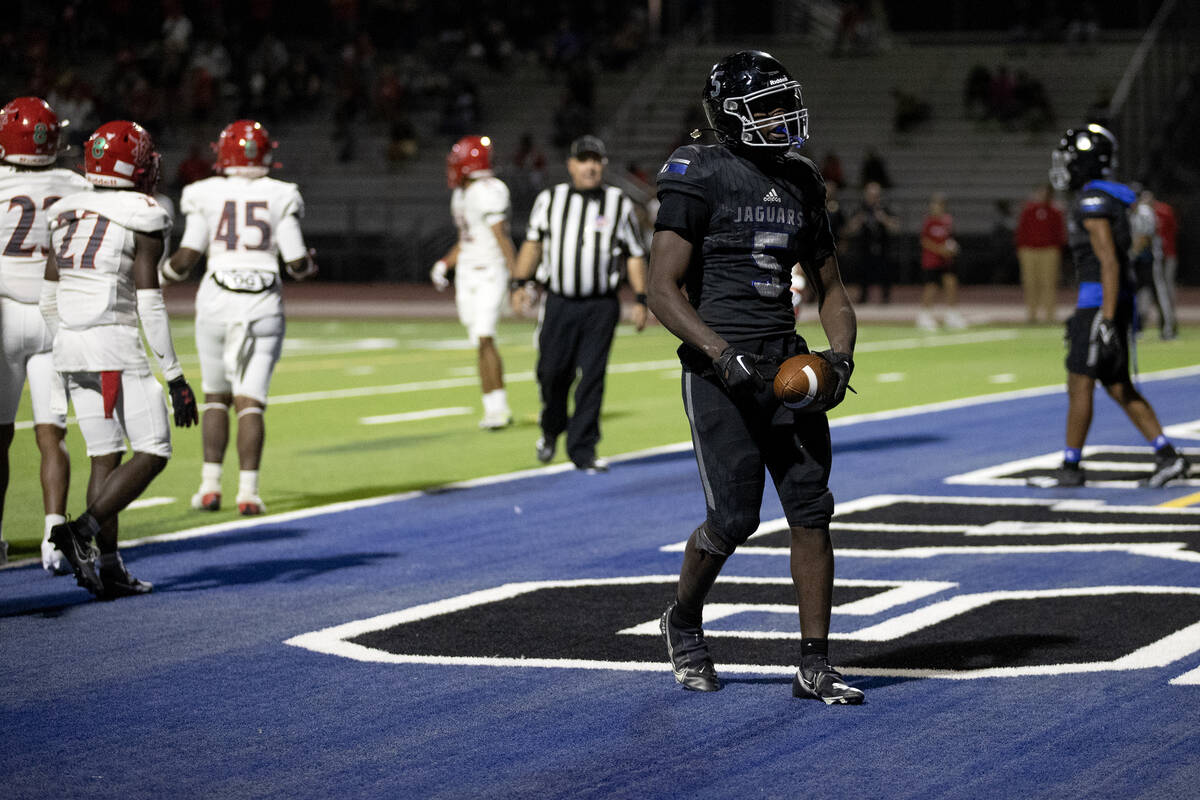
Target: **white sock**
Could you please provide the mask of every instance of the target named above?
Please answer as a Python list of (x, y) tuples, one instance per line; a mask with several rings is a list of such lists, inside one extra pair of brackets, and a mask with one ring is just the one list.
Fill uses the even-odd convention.
[(508, 413), (508, 407), (506, 391), (503, 387), (483, 394), (483, 403), (485, 414), (504, 413)]
[(258, 496), (258, 478), (259, 474), (258, 470), (241, 470), (239, 473), (239, 484), (238, 497)]
[(221, 492), (221, 483), (223, 472), (223, 463), (216, 463), (204, 462), (202, 465), (202, 480), (200, 489), (201, 493), (217, 492)]
[(66, 522), (66, 518), (64, 515), (54, 514), (45, 514), (44, 539), (48, 539), (52, 527)]

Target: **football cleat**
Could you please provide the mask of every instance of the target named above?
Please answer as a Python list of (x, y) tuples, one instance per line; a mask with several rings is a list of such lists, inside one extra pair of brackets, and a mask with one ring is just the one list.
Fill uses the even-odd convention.
[(103, 583), (103, 592), (97, 596), (103, 600), (114, 600), (121, 597), (134, 596), (147, 594), (153, 591), (153, 584), (133, 578), (128, 572), (119, 553), (116, 553), (117, 565), (100, 568), (100, 576)]
[(1173, 450), (1160, 456), (1156, 455), (1154, 472), (1144, 482), (1146, 486), (1158, 488), (1164, 486), (1172, 480), (1187, 478), (1190, 470), (1190, 462), (1186, 457)]
[(69, 574), (73, 571), (70, 563), (64, 554), (47, 538), (41, 543), (41, 550), (42, 564), (45, 571), (56, 576)]
[(1073, 488), (1083, 486), (1085, 482), (1085, 470), (1077, 463), (1071, 463), (1063, 462), (1053, 477), (1054, 482), (1052, 486)]
[(555, 440), (548, 441), (544, 435), (536, 439), (535, 446), (537, 460), (542, 463), (548, 463), (554, 458), (556, 449), (556, 444)]
[(576, 468), (585, 471), (590, 474), (594, 474), (608, 471), (609, 467), (609, 462), (603, 458), (595, 456), (588, 460), (576, 463)]
[(500, 430), (512, 424), (513, 418), (509, 410), (504, 409), (500, 411), (485, 413), (479, 423), (479, 427), (484, 430)]
[(962, 330), (967, 328), (968, 324), (965, 318), (961, 312), (956, 310), (950, 310), (945, 313), (944, 323), (947, 328), (953, 330)]
[(255, 495), (238, 495), (237, 500), (237, 505), (239, 513), (243, 516), (257, 516), (265, 513), (265, 505), (259, 497)]
[(829, 664), (825, 657), (808, 657), (809, 665), (799, 667), (793, 680), (792, 689), (792, 697), (818, 699), (828, 705), (839, 704), (857, 705), (863, 703), (865, 696), (862, 691), (847, 684), (841, 674)]
[(931, 332), (937, 331), (939, 326), (933, 314), (923, 310), (917, 313), (916, 322), (916, 326), (919, 330)]
[(196, 510), (207, 511), (219, 511), (221, 503), (221, 492), (205, 492), (201, 491), (193, 495), (191, 499), (191, 507)]
[(91, 537), (78, 530), (73, 522), (69, 521), (52, 527), (49, 537), (50, 541), (61, 551), (70, 564), (78, 585), (98, 597), (103, 593), (103, 585), (97, 569), (98, 552), (91, 542)]
[(721, 682), (717, 675), (701, 628), (685, 628), (676, 624), (671, 617), (677, 603), (672, 602), (664, 612), (660, 620), (660, 630), (667, 645), (668, 657), (676, 681), (687, 690), (709, 692), (721, 690)]

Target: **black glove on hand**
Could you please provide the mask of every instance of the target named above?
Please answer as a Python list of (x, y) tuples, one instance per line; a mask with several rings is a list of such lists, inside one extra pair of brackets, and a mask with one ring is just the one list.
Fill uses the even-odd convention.
[(838, 378), (837, 384), (833, 392), (824, 404), (824, 410), (828, 411), (842, 402), (849, 387), (849, 380), (854, 368), (854, 362), (851, 354), (835, 352), (830, 349), (816, 353), (830, 363)]
[(189, 427), (199, 422), (198, 409), (194, 393), (184, 377), (180, 376), (168, 383), (175, 423), (176, 427)]
[(1118, 357), (1120, 353), (1119, 333), (1113, 321), (1106, 318), (1101, 318), (1098, 323), (1092, 330), (1091, 343), (1097, 347), (1097, 363), (1104, 365), (1112, 364)]
[(731, 345), (725, 348), (717, 359), (713, 361), (717, 376), (731, 393), (746, 391), (756, 392), (765, 388), (765, 382), (755, 367), (761, 359), (760, 356), (740, 350)]

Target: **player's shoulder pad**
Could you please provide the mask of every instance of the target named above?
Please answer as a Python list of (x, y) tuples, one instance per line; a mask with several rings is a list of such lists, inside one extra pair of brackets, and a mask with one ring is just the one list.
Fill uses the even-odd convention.
[(122, 198), (122, 203), (127, 209), (127, 215), (122, 224), (134, 231), (144, 233), (158, 233), (173, 226), (171, 212), (154, 198), (141, 192), (130, 191), (122, 194), (128, 195)]
[(670, 190), (705, 197), (704, 187), (715, 172), (717, 165), (723, 157), (730, 157), (728, 149), (721, 145), (702, 145), (693, 144), (682, 146), (675, 150), (662, 166), (657, 175), (657, 186), (659, 195)]
[(1136, 201), (1136, 194), (1133, 189), (1123, 184), (1112, 181), (1094, 180), (1084, 185), (1076, 197), (1076, 208), (1082, 216), (1113, 216), (1123, 212)]
[(806, 201), (824, 203), (826, 195), (826, 185), (824, 179), (815, 163), (795, 150), (789, 150), (780, 160), (785, 177), (792, 183), (800, 188)]
[(510, 195), (507, 185), (500, 179), (493, 176), (489, 176), (472, 181), (466, 188), (465, 194), (471, 196), (472, 200), (478, 200), (487, 208), (491, 208), (497, 205), (507, 205)]

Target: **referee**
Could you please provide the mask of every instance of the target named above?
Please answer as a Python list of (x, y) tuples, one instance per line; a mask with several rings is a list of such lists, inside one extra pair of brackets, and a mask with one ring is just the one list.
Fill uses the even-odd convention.
[[(559, 435), (566, 431), (566, 452), (577, 468), (593, 472), (606, 471), (608, 462), (596, 456), (605, 374), (614, 331), (620, 315), (617, 291), (622, 275), (622, 261), (626, 263), (629, 282), (637, 297), (632, 320), (640, 333), (647, 320), (645, 285), (645, 251), (633, 201), (619, 188), (601, 183), (607, 159), (605, 144), (596, 136), (584, 135), (571, 144), (566, 166), (571, 180), (543, 190), (534, 201), (525, 240), (518, 254), (512, 287), (514, 309), (528, 308), (533, 299), (530, 283), (535, 282), (547, 291), (537, 330), (539, 356), (536, 370), (542, 405), (540, 420), (541, 435), (536, 443), (537, 459), (545, 464), (554, 458)], [(568, 395), (577, 375), (573, 415), (567, 416)]]

